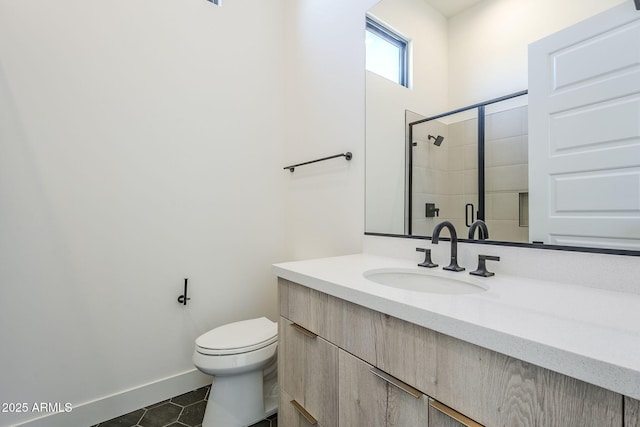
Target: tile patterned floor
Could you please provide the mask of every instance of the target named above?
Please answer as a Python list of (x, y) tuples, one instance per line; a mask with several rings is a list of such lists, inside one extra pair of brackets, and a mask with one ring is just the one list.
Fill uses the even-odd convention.
[[(98, 424), (92, 427), (200, 427), (202, 422), (209, 392), (211, 386), (207, 386), (137, 410), (105, 422)], [(277, 427), (277, 413), (267, 419), (258, 422), (250, 427)]]

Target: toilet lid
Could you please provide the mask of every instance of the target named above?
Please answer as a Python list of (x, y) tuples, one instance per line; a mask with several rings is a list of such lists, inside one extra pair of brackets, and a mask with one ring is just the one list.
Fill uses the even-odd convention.
[(265, 317), (247, 320), (227, 324), (214, 329), (200, 336), (196, 340), (196, 346), (208, 354), (225, 354), (242, 353), (259, 349), (277, 341), (277, 323), (271, 321)]

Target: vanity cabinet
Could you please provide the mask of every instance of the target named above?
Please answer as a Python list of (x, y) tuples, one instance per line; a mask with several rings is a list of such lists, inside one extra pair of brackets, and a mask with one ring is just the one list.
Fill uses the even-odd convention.
[[(310, 412), (318, 419), (318, 426), (349, 426), (360, 425), (375, 426), (397, 425), (418, 426), (508, 426), (619, 427), (623, 425), (623, 396), (601, 388), (352, 303), (280, 278), (279, 287), (281, 318), (279, 372), (281, 388)], [(626, 427), (637, 427), (638, 403), (628, 398)], [(305, 391), (305, 387), (324, 391), (324, 403), (311, 403), (314, 392)], [(303, 339), (322, 343), (320, 354), (310, 354), (315, 348), (312, 344), (300, 344)], [(318, 337), (312, 338), (297, 331), (298, 326)], [(420, 397), (413, 397), (403, 388), (416, 390)], [(296, 422), (282, 422), (285, 427), (303, 425)], [(398, 383), (394, 385), (374, 373), (381, 374)], [(338, 415), (320, 415), (326, 410)]]
[(624, 418), (625, 422), (624, 427), (640, 427), (640, 401), (627, 397), (625, 397), (624, 406)]

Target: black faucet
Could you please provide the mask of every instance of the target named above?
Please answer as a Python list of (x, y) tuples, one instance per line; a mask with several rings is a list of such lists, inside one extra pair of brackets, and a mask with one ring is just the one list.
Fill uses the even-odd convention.
[(472, 223), (469, 230), (468, 238), (472, 240), (474, 239), (475, 232), (479, 227), (478, 240), (484, 240), (489, 238), (489, 234), (487, 226), (484, 221), (479, 219)]
[(434, 229), (432, 235), (432, 244), (438, 244), (439, 240), (439, 236), (443, 228), (448, 228), (451, 236), (451, 261), (449, 266), (443, 267), (444, 270), (455, 271), (457, 272), (466, 270), (464, 268), (459, 266), (457, 262), (457, 242), (458, 244), (457, 234), (455, 228), (452, 223), (448, 221), (445, 221), (438, 224)]

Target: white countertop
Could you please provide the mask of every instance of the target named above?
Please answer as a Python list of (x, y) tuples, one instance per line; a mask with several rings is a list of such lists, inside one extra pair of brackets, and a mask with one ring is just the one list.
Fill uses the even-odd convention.
[(414, 268), (417, 264), (413, 261), (366, 254), (353, 255), (274, 264), (273, 269), (278, 276), (334, 296), (519, 359), (640, 400), (640, 295), (523, 278), (498, 274), (488, 278), (470, 276), (467, 271), (454, 273), (437, 269), (424, 269), (433, 275), (475, 281), (490, 289), (480, 293), (461, 295), (447, 295), (408, 291), (378, 284), (364, 278), (363, 273), (368, 270), (384, 268)]

